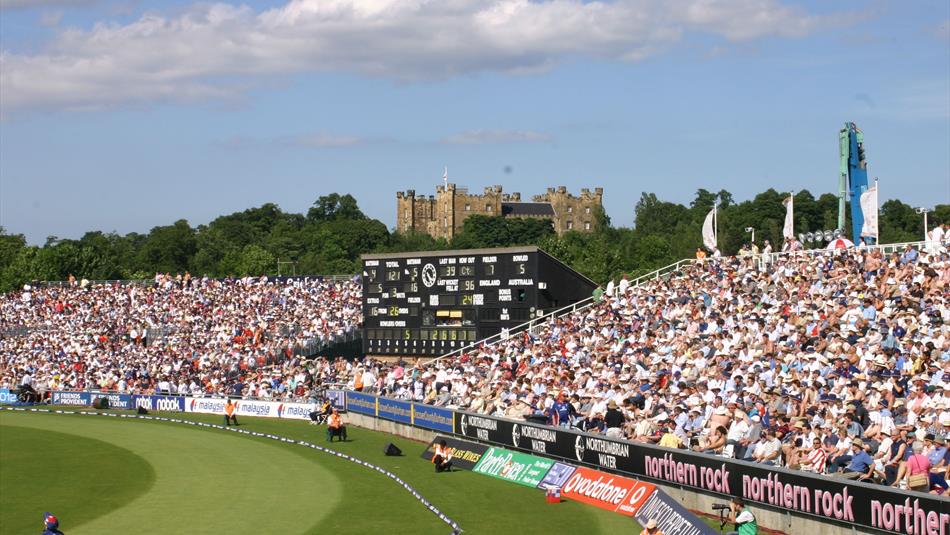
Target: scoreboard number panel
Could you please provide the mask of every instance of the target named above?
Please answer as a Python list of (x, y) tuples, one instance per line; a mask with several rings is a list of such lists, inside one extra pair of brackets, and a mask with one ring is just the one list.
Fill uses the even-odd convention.
[(563, 307), (590, 296), (595, 284), (536, 247), (509, 248), (368, 255), (363, 256), (364, 325), (363, 334), (363, 350), (368, 355), (417, 356), (440, 356), (541, 316), (557, 307)]

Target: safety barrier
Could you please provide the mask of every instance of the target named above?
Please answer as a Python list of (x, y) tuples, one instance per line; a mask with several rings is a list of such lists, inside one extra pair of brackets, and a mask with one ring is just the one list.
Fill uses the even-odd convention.
[(280, 442), (302, 446), (334, 456), (376, 471), (397, 483), (416, 498), (421, 503), (441, 520), (452, 528), (451, 535), (457, 535), (463, 531), (457, 523), (443, 513), (410, 485), (397, 475), (381, 467), (348, 455), (348, 454), (305, 441), (286, 438), (277, 435), (261, 433), (233, 427), (172, 418), (142, 415), (83, 411), (68, 411), (47, 409), (3, 407), (3, 410), (39, 413), (71, 414), (91, 416), (96, 416), (156, 421), (216, 429), (261, 438), (266, 438)]

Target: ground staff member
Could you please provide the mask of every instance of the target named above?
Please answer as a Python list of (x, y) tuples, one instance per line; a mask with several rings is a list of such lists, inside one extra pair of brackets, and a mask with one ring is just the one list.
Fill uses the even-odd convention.
[(333, 408), (331, 414), (328, 419), (327, 440), (331, 443), (334, 436), (339, 436), (341, 441), (345, 441), (347, 437), (346, 428), (343, 422), (342, 416), (341, 416), (336, 408)]
[(758, 533), (756, 520), (752, 512), (741, 498), (735, 496), (730, 503), (730, 512), (729, 521), (736, 525), (737, 531), (729, 533), (733, 534), (742, 535), (755, 535)]
[(451, 463), (452, 455), (445, 440), (441, 440), (439, 443), (435, 444), (434, 454), (432, 458), (432, 461), (435, 466), (435, 471), (438, 472), (451, 471), (452, 461)]
[(236, 406), (229, 398), (225, 406), (225, 423), (229, 427), (232, 421), (236, 427), (239, 425), (235, 414)]

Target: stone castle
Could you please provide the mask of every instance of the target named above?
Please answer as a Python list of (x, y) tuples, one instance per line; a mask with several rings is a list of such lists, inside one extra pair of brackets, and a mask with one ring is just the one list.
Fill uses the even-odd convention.
[(452, 182), (437, 187), (435, 196), (416, 196), (415, 191), (397, 192), (397, 230), (401, 232), (414, 231), (428, 234), (435, 238), (451, 239), (460, 232), (467, 217), (475, 215), (548, 219), (553, 221), (553, 228), (559, 235), (569, 231), (590, 232), (595, 230), (598, 223), (597, 213), (602, 209), (603, 188), (583, 189), (578, 197), (567, 192), (567, 187), (549, 188), (545, 194), (533, 196), (532, 202), (522, 202), (520, 193), (502, 193), (502, 186), (485, 187), (483, 194), (470, 194), (466, 188), (458, 188)]

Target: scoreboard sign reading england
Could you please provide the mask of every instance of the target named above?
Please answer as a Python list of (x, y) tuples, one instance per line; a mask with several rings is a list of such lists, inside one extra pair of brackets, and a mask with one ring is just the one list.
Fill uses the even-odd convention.
[(442, 355), (589, 297), (596, 286), (593, 282), (536, 247), (506, 248), (363, 255), (363, 313), (364, 317), (363, 350), (370, 355)]

